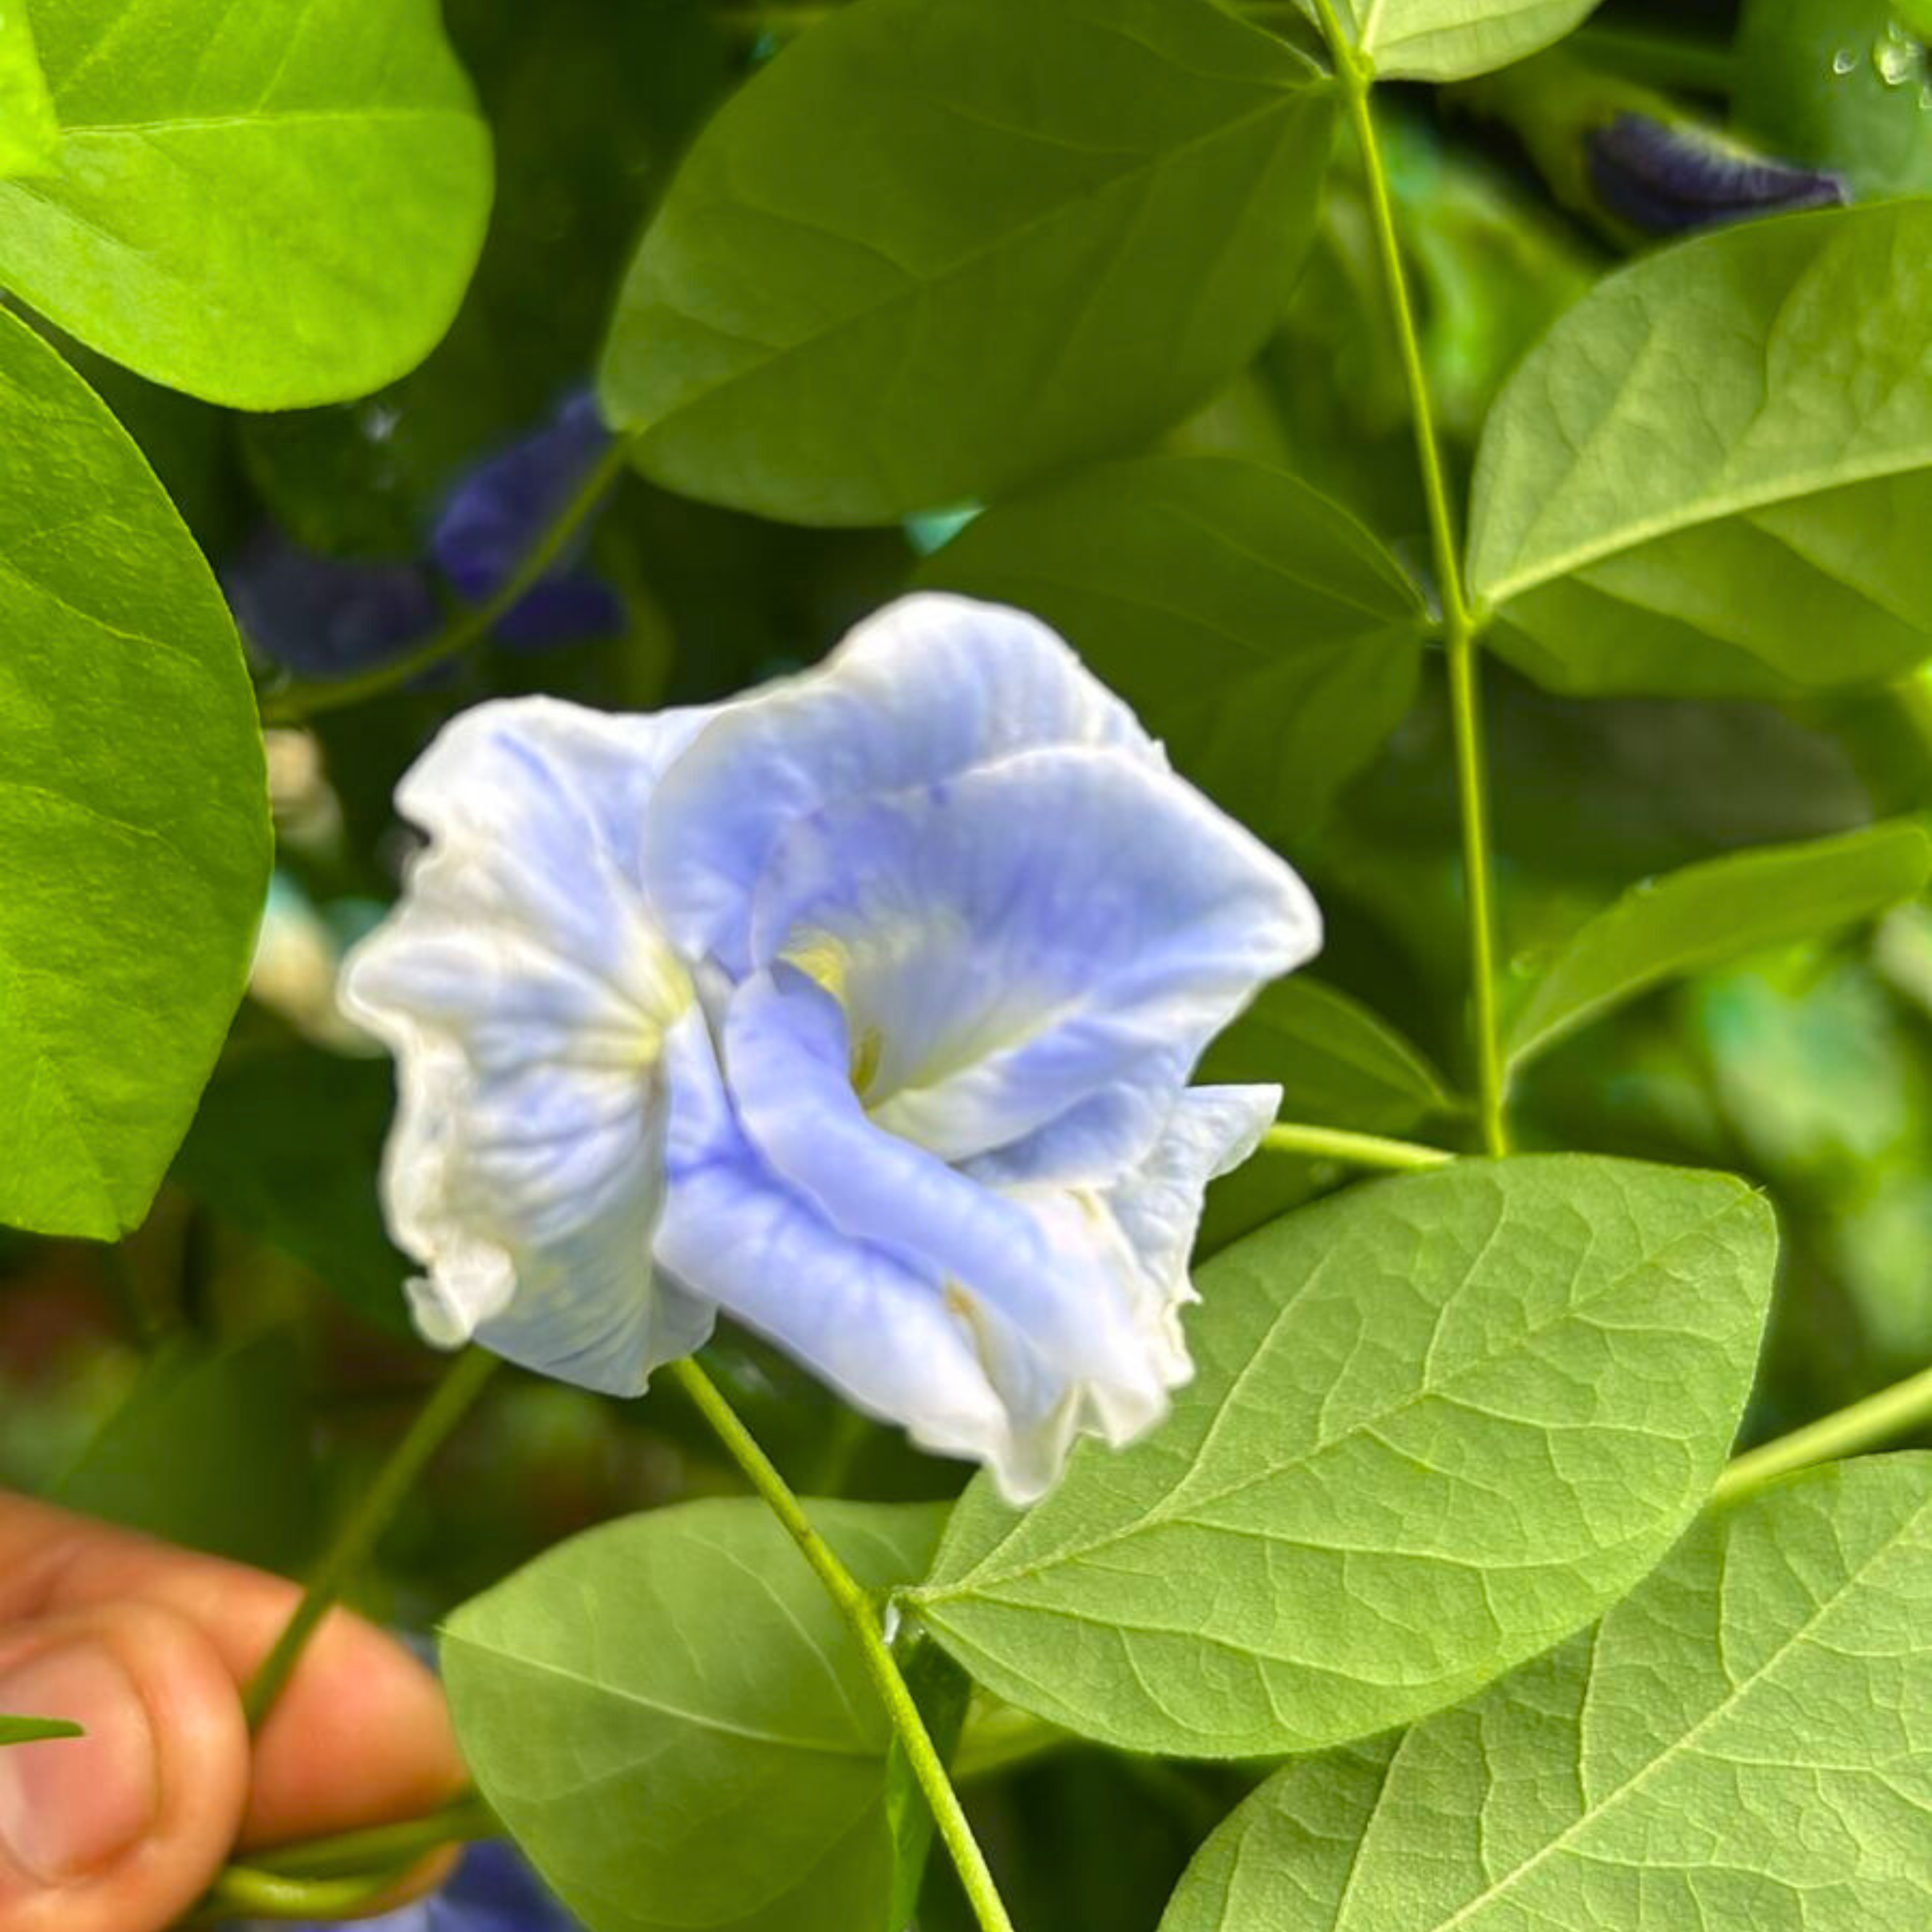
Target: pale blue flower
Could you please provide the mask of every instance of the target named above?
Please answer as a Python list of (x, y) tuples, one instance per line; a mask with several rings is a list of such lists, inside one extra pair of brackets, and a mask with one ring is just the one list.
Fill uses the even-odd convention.
[(698, 1345), (719, 1308), (790, 1350), (867, 1412), (902, 1422), (925, 1448), (988, 1462), (1016, 1499), (1039, 1494), (1082, 1433), (1124, 1443), (1155, 1423), (1190, 1370), (1180, 1317), (1205, 1183), (1250, 1153), (1280, 1100), (1273, 1088), (1187, 1088), (1202, 1050), (1260, 986), (1316, 950), (1319, 916), (1292, 870), (1172, 772), (1159, 748), (1051, 632), (1017, 611), (925, 596), (897, 604), (854, 633), (821, 668), (717, 710), (615, 719), (542, 699), (486, 706), (455, 721), (404, 782), (398, 804), (430, 836), (398, 910), (350, 962), (345, 1004), (397, 1052), (402, 1097), (384, 1179), (392, 1228), (427, 1270), (416, 1305), (433, 1340), (476, 1338), (514, 1360), (598, 1389), (634, 1394), (653, 1367)]

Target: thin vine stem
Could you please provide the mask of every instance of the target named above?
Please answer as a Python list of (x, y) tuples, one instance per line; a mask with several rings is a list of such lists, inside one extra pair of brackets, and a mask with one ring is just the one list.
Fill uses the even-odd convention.
[(471, 1407), (497, 1366), (496, 1358), (473, 1348), (460, 1353), (440, 1380), (380, 1469), (336, 1531), (326, 1552), (310, 1575), (302, 1599), (243, 1693), (244, 1708), (251, 1730), (258, 1730), (266, 1720), (297, 1666), (308, 1642), (353, 1575), (370, 1556), (379, 1538), (434, 1454)]
[(622, 475), (629, 459), (630, 439), (617, 438), (541, 534), (499, 590), (485, 602), (461, 612), (434, 638), (409, 653), (354, 676), (328, 680), (299, 680), (266, 686), (258, 694), (258, 708), (263, 725), (296, 724), (316, 715), (353, 705), (398, 688), (456, 657), (483, 639), (544, 577)]
[(237, 1864), (226, 1868), (206, 1897), (179, 1923), (183, 1928), (224, 1925), (238, 1918), (312, 1923), (343, 1922), (363, 1918), (394, 1891), (407, 1874), (400, 1869), (345, 1879), (308, 1879), (282, 1876), (254, 1867)]
[(932, 1811), (982, 1932), (1012, 1932), (1014, 1928), (944, 1762), (894, 1658), (873, 1600), (813, 1526), (800, 1502), (718, 1388), (694, 1360), (674, 1362), (664, 1371), (693, 1403), (755, 1490), (790, 1535), (842, 1616), (858, 1645), (862, 1659)]
[(1479, 639), (1481, 626), (1462, 577), (1457, 531), (1411, 292), (1373, 112), (1372, 70), (1346, 37), (1332, 0), (1314, 0), (1362, 159), (1377, 250), (1391, 308), (1412, 414), (1429, 519), (1449, 674), (1467, 904), (1468, 957), (1479, 1114), (1485, 1149), (1496, 1156), (1508, 1152), (1504, 1072), (1496, 989), (1495, 927), (1486, 772), (1481, 727)]
[(1738, 1456), (1729, 1463), (1713, 1486), (1712, 1501), (1728, 1504), (1748, 1496), (1779, 1476), (1825, 1461), (1863, 1451), (1922, 1426), (1932, 1424), (1932, 1366), (1898, 1383)]
[(1294, 1123), (1278, 1122), (1264, 1132), (1262, 1144), (1266, 1149), (1315, 1159), (1334, 1160), (1352, 1166), (1396, 1172), (1422, 1171), (1448, 1165), (1458, 1157), (1450, 1151), (1421, 1143)]
[(349, 1878), (416, 1862), (440, 1850), (504, 1834), (502, 1825), (484, 1802), (473, 1793), (419, 1817), (318, 1838), (299, 1840), (256, 1852), (245, 1862), (257, 1871), (287, 1878)]

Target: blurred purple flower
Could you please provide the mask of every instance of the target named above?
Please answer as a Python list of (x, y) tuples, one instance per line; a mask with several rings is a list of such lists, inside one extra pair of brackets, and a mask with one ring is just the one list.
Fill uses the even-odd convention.
[[(473, 604), (497, 594), (542, 535), (588, 479), (608, 448), (610, 439), (587, 392), (570, 397), (547, 425), (472, 470), (454, 490), (430, 533), (430, 554), (460, 596)], [(622, 627), (623, 606), (614, 590), (580, 566), (586, 526), (550, 574), (524, 596), (496, 626), (497, 634), (512, 643), (537, 646), (611, 634)]]
[(1588, 136), (1588, 165), (1592, 185), (1607, 210), (1647, 235), (1673, 235), (1757, 215), (1840, 205), (1847, 196), (1838, 176), (1742, 152), (1708, 132), (1687, 124), (1670, 124), (1646, 115), (1626, 112)]
[(411, 561), (343, 560), (308, 550), (273, 528), (265, 528), (249, 542), (224, 574), (224, 587), (243, 634), (258, 656), (299, 675), (320, 679), (344, 676), (394, 658), (434, 632), (441, 618), (438, 601), (428, 572)]

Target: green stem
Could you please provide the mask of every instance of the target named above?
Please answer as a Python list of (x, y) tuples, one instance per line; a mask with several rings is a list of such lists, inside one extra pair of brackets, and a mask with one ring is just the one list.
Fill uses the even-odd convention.
[(1469, 967), (1479, 1114), (1486, 1150), (1496, 1156), (1508, 1152), (1504, 1071), (1497, 998), (1486, 779), (1481, 730), (1478, 646), (1480, 624), (1463, 583), (1456, 524), (1408, 280), (1372, 108), (1372, 70), (1347, 38), (1331, 0), (1314, 0), (1360, 154), (1378, 252), (1391, 308), (1412, 411), (1443, 615), (1450, 688), (1468, 914)]
[(365, 1916), (369, 1910), (393, 1892), (406, 1874), (398, 1870), (339, 1880), (308, 1880), (285, 1877), (254, 1867), (232, 1864), (225, 1868), (206, 1897), (182, 1923), (194, 1926), (220, 1924), (238, 1917), (314, 1922), (345, 1921)]
[(1418, 1171), (1446, 1166), (1457, 1158), (1452, 1152), (1420, 1143), (1293, 1123), (1278, 1123), (1265, 1131), (1262, 1144), (1264, 1148), (1312, 1159), (1334, 1160), (1353, 1166), (1398, 1171)]
[(1729, 1504), (1750, 1494), (1777, 1477), (1819, 1462), (1860, 1452), (1922, 1426), (1932, 1424), (1932, 1366), (1907, 1379), (1736, 1458), (1720, 1474), (1713, 1488), (1712, 1501)]
[(694, 1360), (673, 1363), (664, 1372), (680, 1387), (796, 1544), (841, 1613), (856, 1640), (867, 1670), (930, 1808), (982, 1932), (1013, 1932), (1012, 1924), (945, 1767), (888, 1646), (876, 1609), (868, 1595), (813, 1526), (800, 1502), (715, 1384)]
[(561, 509), (494, 596), (454, 618), (438, 634), (409, 654), (355, 676), (323, 681), (293, 681), (264, 688), (259, 695), (259, 710), (264, 725), (294, 724), (322, 712), (351, 706), (401, 686), (464, 652), (484, 638), (547, 574), (584, 523), (592, 515), (628, 465), (630, 440), (615, 439), (595, 469)]
[(469, 1409), (496, 1366), (496, 1358), (472, 1348), (457, 1356), (379, 1472), (339, 1527), (310, 1579), (301, 1603), (244, 1691), (244, 1708), (251, 1730), (259, 1730), (271, 1712), (297, 1666), (308, 1641), (353, 1575), (370, 1556), (378, 1538), (432, 1456)]
[(414, 1819), (279, 1846), (255, 1854), (248, 1862), (255, 1870), (288, 1878), (345, 1878), (414, 1864), (441, 1850), (502, 1834), (502, 1826), (486, 1804), (473, 1794), (436, 1812)]

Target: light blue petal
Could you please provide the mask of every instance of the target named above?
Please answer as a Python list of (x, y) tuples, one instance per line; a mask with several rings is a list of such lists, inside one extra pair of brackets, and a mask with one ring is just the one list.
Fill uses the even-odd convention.
[(794, 827), (773, 854), (756, 893), (752, 939), (755, 959), (790, 961), (837, 994), (848, 1014), (867, 1111), (878, 1125), (986, 1178), (1104, 1184), (1147, 1151), (1201, 1052), (1264, 982), (1310, 958), (1320, 944), (1320, 916), (1302, 883), (1278, 857), (1164, 768), (1105, 750), (1024, 752), (940, 784), (832, 806)]
[(728, 1083), (745, 1136), (776, 1176), (788, 1183), (842, 1234), (891, 1254), (964, 1305), (980, 1304), (1000, 1311), (1062, 1383), (1090, 1380), (1137, 1385), (1148, 1378), (1144, 1354), (1130, 1323), (1121, 1320), (1104, 1274), (1084, 1241), (1063, 1244), (1026, 1209), (868, 1120), (848, 1078), (849, 1036), (838, 1003), (802, 974), (781, 969), (782, 979), (761, 974), (738, 990), (730, 1004), (723, 1039)]
[(447, 728), (399, 788), (399, 804), (430, 836), (430, 847), (412, 862), (400, 905), (350, 958), (343, 980), (344, 1010), (391, 1047), (398, 1060), (400, 1106), (385, 1156), (382, 1197), (392, 1235), (428, 1271), (412, 1294), (424, 1332), (446, 1346), (474, 1337), (526, 1365), (601, 1390), (636, 1394), (652, 1366), (688, 1352), (709, 1331), (712, 1312), (650, 1276), (649, 1241), (662, 1195), (662, 1048), (668, 1028), (704, 1026), (689, 981), (646, 914), (632, 863), (636, 824), (656, 775), (704, 721), (698, 714), (619, 720), (543, 700), (482, 706)]
[(672, 1103), (665, 1156), (668, 1191), (652, 1248), (659, 1268), (787, 1350), (863, 1410), (908, 1427), (915, 1442), (938, 1453), (986, 1460), (996, 1454), (1008, 1427), (1006, 1415), (962, 1323), (946, 1306), (938, 1279), (835, 1229), (798, 1192), (775, 1176), (742, 1133), (705, 1040), (680, 1030), (668, 1042), (666, 1065)]
[(1149, 763), (1160, 757), (1126, 707), (1090, 675), (1057, 635), (1024, 613), (947, 596), (926, 594), (902, 599), (854, 631), (819, 669), (726, 709), (685, 756), (660, 793), (645, 837), (645, 868), (652, 905), (686, 958), (714, 957), (736, 976), (750, 970), (746, 916), (751, 890), (782, 836), (799, 819), (838, 802), (942, 780), (1019, 751), (1047, 746), (1107, 746)]

